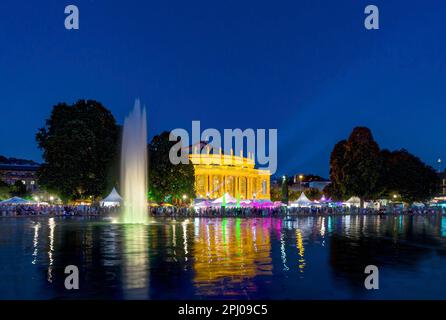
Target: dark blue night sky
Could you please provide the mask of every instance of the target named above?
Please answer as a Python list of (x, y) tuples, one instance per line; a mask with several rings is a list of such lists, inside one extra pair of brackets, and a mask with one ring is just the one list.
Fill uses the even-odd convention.
[[(218, 0), (164, 1), (119, 1), (1, 0), (0, 5), (0, 154), (42, 161), (34, 137), (37, 129), (43, 125), (53, 105), (62, 101), (71, 103), (80, 98), (96, 99), (107, 106), (121, 124), (137, 96), (147, 105), (150, 135), (178, 127), (190, 129), (192, 120), (201, 120), (202, 128), (278, 128), (278, 173), (310, 172), (328, 176), (329, 156), (334, 143), (348, 135), (354, 126), (363, 125), (371, 128), (381, 148), (406, 148), (434, 167), (437, 157), (446, 157), (446, 140), (444, 134), (446, 110), (446, 26), (444, 1), (353, 0), (263, 1)], [(363, 27), (364, 9), (367, 4), (379, 5), (381, 30), (368, 31)], [(80, 12), (80, 31), (67, 31), (64, 27), (64, 7), (69, 4), (78, 5)]]

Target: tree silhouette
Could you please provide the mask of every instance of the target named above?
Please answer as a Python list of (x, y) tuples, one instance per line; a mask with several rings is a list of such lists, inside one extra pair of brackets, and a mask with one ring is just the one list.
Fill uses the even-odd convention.
[(39, 148), (42, 149), (44, 162), (38, 172), (38, 179), (41, 186), (49, 191), (57, 193), (59, 197), (65, 201), (76, 199), (83, 199), (102, 196), (107, 192), (107, 185), (108, 171), (118, 152), (118, 142), (119, 130), (112, 113), (100, 103), (93, 100), (80, 100), (74, 104), (59, 103), (53, 108), (50, 118), (46, 120), (45, 126), (38, 131), (36, 138)]

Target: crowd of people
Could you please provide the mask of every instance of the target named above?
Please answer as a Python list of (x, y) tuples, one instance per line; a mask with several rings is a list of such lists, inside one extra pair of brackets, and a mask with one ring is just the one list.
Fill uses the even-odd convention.
[[(251, 217), (274, 216), (322, 215), (402, 215), (400, 214), (410, 215), (446, 214), (445, 209), (440, 207), (422, 208), (397, 208), (387, 207), (379, 209), (348, 207), (303, 207), (299, 208), (285, 207), (257, 208), (244, 207), (238, 208), (233, 207), (229, 208), (215, 207), (200, 208), (186, 207), (174, 207), (152, 207), (148, 210), (153, 217)], [(118, 215), (120, 211), (120, 207), (106, 207), (82, 205), (73, 206), (59, 205), (0, 205), (0, 216), (101, 216)]]
[(160, 207), (151, 209), (152, 216), (185, 217), (251, 217), (274, 216), (293, 216), (316, 215), (402, 215), (417, 215), (440, 214), (446, 213), (443, 208), (404, 208), (406, 209), (389, 207), (378, 209), (365, 208), (363, 209), (356, 207), (302, 207), (298, 208), (284, 207), (258, 208), (251, 208), (247, 207), (237, 208), (228, 208), (214, 207), (200, 208), (196, 209), (192, 208)]
[(247, 217), (270, 216), (279, 216), (282, 210), (280, 207), (272, 208), (228, 208), (216, 207), (200, 208), (198, 209), (182, 207), (183, 208), (171, 207), (159, 207), (151, 209), (152, 216), (177, 217)]
[(83, 205), (42, 205), (32, 204), (30, 205), (0, 205), (0, 216), (91, 216), (108, 215), (116, 213), (119, 211), (119, 207), (106, 207)]

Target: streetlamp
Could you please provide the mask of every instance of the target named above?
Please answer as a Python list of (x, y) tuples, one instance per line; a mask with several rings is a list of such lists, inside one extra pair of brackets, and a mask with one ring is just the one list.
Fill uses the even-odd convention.
[(304, 177), (301, 173), (299, 176), (300, 186), (300, 190), (302, 190), (302, 182)]
[(182, 199), (183, 199), (183, 203), (185, 203), (187, 198), (187, 195), (185, 194), (183, 194)]

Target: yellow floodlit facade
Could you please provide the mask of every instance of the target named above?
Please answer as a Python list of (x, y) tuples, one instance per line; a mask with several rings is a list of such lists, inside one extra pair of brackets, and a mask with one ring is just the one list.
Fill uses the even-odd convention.
[(246, 157), (233, 155), (233, 151), (230, 155), (221, 154), (221, 150), (219, 154), (205, 153), (201, 154), (197, 152), (189, 155), (190, 160), (194, 166), (195, 172), (195, 185), (197, 197), (204, 198), (216, 198), (220, 197), (225, 193), (229, 193), (230, 196), (236, 198), (240, 196), (241, 199), (270, 199), (270, 171), (255, 168), (255, 163), (250, 154)]
[(271, 276), (273, 270), (271, 254), (270, 225), (265, 220), (262, 224), (253, 222), (253, 220), (223, 218), (222, 221), (195, 224), (196, 231), (194, 239), (194, 284), (199, 294), (211, 296), (222, 295), (229, 297), (238, 295), (237, 288), (243, 286), (245, 292), (257, 292), (259, 289), (254, 279), (258, 276)]

